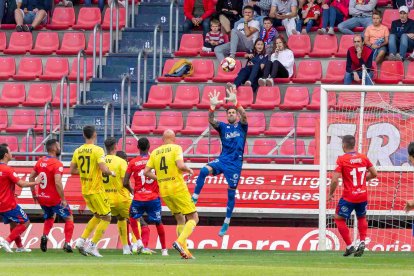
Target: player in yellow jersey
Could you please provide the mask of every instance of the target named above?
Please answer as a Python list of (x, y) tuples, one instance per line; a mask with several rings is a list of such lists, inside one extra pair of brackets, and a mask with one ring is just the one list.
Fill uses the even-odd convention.
[(116, 155), (117, 149), (117, 140), (113, 137), (109, 137), (104, 142), (107, 154), (105, 158), (106, 164), (110, 170), (115, 172), (116, 177), (103, 176), (103, 180), (105, 191), (109, 198), (112, 216), (117, 217), (117, 224), (119, 233), (123, 247), (123, 254), (128, 255), (132, 254), (131, 250), (128, 244), (127, 227), (127, 220), (129, 217), (129, 211), (132, 200), (130, 193), (123, 185), (123, 181), (128, 165), (126, 161)]
[[(165, 130), (163, 136), (163, 145), (153, 150), (144, 170), (144, 175), (158, 182), (160, 195), (167, 206), (171, 211), (177, 222), (177, 240), (173, 243), (173, 247), (178, 251), (183, 258), (194, 258), (187, 248), (187, 239), (193, 231), (199, 220), (195, 205), (192, 200), (186, 183), (183, 177), (183, 172), (193, 175), (193, 170), (185, 165), (183, 158), (183, 154), (181, 146), (175, 144), (175, 133), (171, 130)], [(155, 168), (156, 175), (150, 170)]]
[[(94, 215), (87, 225), (83, 233), (76, 243), (76, 247), (82, 255), (91, 255), (97, 257), (103, 257), (99, 253), (96, 245), (109, 225), (111, 220), (111, 211), (110, 204), (103, 185), (103, 175), (115, 177), (115, 172), (109, 170), (105, 162), (105, 154), (101, 147), (94, 145), (97, 138), (97, 134), (94, 126), (85, 126), (83, 129), (83, 135), (85, 139), (85, 144), (76, 149), (74, 152), (70, 167), (72, 174), (79, 174), (82, 188), (82, 194), (88, 207)], [(95, 229), (96, 229), (89, 245), (84, 244), (86, 240)]]

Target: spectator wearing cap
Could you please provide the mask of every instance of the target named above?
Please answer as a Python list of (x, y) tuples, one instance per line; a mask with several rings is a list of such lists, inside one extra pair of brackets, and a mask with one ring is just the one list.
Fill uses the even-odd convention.
[(408, 14), (409, 10), (406, 6), (401, 6), (399, 9), (400, 19), (394, 20), (391, 25), (391, 31), (389, 39), (389, 55), (388, 60), (394, 60), (401, 61), (405, 59), (406, 53), (414, 48), (414, 20), (408, 18)]
[(372, 13), (374, 10), (378, 0), (350, 0), (349, 5), (349, 15), (353, 17), (341, 23), (338, 26), (339, 31), (344, 34), (353, 34), (355, 33), (351, 30), (356, 27), (363, 27), (365, 28), (372, 24)]
[(196, 26), (202, 26), (204, 38), (210, 30), (210, 18), (215, 12), (215, 2), (212, 0), (184, 0), (184, 14), (186, 19), (183, 25), (183, 33), (190, 33), (192, 29)]

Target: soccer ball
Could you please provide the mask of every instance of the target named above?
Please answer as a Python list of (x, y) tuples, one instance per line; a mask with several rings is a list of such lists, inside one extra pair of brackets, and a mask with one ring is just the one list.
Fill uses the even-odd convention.
[(228, 72), (233, 71), (235, 69), (236, 63), (235, 59), (231, 57), (227, 57), (223, 59), (221, 63), (221, 68), (222, 66), (223, 71)]

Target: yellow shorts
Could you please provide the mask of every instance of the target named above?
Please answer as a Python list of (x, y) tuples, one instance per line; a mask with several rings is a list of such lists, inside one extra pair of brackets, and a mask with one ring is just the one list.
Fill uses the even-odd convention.
[(115, 216), (119, 216), (123, 218), (129, 218), (129, 211), (131, 203), (131, 201), (127, 201), (125, 202), (120, 202), (114, 206), (111, 206), (111, 215), (115, 217)]
[(178, 193), (173, 195), (164, 197), (162, 198), (164, 202), (173, 214), (181, 214), (185, 215), (190, 214), (196, 212), (196, 208), (194, 203), (191, 198), (191, 196), (188, 190), (187, 189), (180, 192)]
[(90, 209), (92, 213), (103, 216), (110, 214), (111, 212), (110, 204), (107, 196), (104, 192), (102, 193), (83, 195), (83, 196), (88, 208)]

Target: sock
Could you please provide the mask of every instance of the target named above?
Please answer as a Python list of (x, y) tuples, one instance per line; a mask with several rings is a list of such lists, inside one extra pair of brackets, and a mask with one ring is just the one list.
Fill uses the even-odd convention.
[(102, 220), (101, 220), (97, 226), (96, 230), (91, 240), (94, 244), (97, 244), (102, 237), (110, 223), (110, 221)]
[(15, 240), (14, 239), (17, 248), (23, 248), (22, 240), (20, 235), (16, 237)]
[(367, 221), (365, 216), (363, 217), (359, 217), (358, 220), (358, 232), (359, 230), (360, 240), (361, 242), (365, 242), (367, 233), (368, 225)]
[[(126, 227), (127, 235), (127, 241), (129, 246), (131, 245), (130, 238), (130, 227), (129, 220), (127, 220), (127, 229)], [(134, 236), (133, 234), (132, 236)]]
[(22, 234), (26, 229), (27, 228), (26, 225), (22, 224), (18, 224), (17, 226), (13, 228), (9, 235), (6, 239), (7, 242), (10, 243), (15, 240), (16, 240), (16, 238)]
[(233, 211), (235, 204), (235, 200), (236, 190), (230, 189), (228, 189), (228, 197), (226, 213), (226, 218), (229, 218), (229, 220), (232, 216)]
[(166, 249), (166, 243), (165, 230), (162, 223), (158, 224), (156, 226), (160, 241), (162, 249)]
[(126, 220), (118, 220), (117, 224), (120, 237), (121, 241), (121, 242), (123, 246), (128, 245), (127, 230), (127, 225)]
[(149, 242), (150, 234), (150, 230), (148, 226), (142, 226), (141, 229), (142, 243), (143, 241), (144, 247), (146, 247), (147, 249)]
[(139, 221), (133, 218), (130, 218), (130, 225), (133, 233), (136, 238), (137, 239), (141, 239), (141, 233), (139, 231), (140, 225)]
[(44, 235), (46, 236), (49, 235), (50, 231), (53, 226), (54, 222), (54, 218), (49, 218), (44, 221), (43, 234)]
[(186, 243), (187, 238), (191, 235), (196, 226), (196, 222), (193, 220), (188, 220), (184, 226), (183, 230), (177, 240), (178, 241), (182, 244)]
[(341, 235), (347, 246), (349, 246), (352, 244), (350, 236), (349, 230), (346, 224), (346, 220), (342, 219), (335, 219), (335, 222), (337, 226), (338, 230)]
[[(177, 239), (180, 236), (183, 231), (185, 225), (177, 225), (176, 229)], [(182, 242), (182, 245), (184, 249), (185, 250), (187, 251), (188, 250), (187, 246), (187, 242), (186, 240), (183, 244)]]
[(203, 167), (200, 171), (199, 175), (196, 181), (196, 188), (195, 186), (194, 194), (198, 196), (200, 193), (203, 187), (205, 182), (205, 178), (209, 175), (209, 170), (205, 167)]
[(94, 215), (91, 220), (88, 223), (81, 236), (81, 238), (85, 239), (86, 240), (95, 229), (100, 222), (102, 220), (98, 218), (97, 219)]
[(73, 235), (74, 227), (74, 222), (71, 220), (67, 220), (65, 223), (64, 234), (65, 232), (65, 241), (66, 243), (70, 243)]

